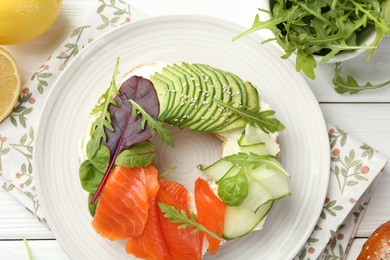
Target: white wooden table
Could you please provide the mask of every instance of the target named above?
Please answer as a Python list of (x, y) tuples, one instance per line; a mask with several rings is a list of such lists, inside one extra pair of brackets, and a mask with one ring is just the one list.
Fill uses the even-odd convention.
[[(317, 81), (308, 81), (321, 105), (325, 118), (350, 133), (359, 138), (390, 157), (390, 88), (353, 96), (343, 96), (336, 94), (329, 83), (332, 76), (332, 66), (327, 66), (321, 69), (321, 73), (317, 75)], [(0, 189), (0, 259), (28, 259), (22, 240), (26, 238), (31, 249), (34, 259), (69, 259), (51, 232), (6, 192)], [(13, 46), (5, 46), (15, 57), (20, 67), (23, 80), (26, 81), (31, 75), (62, 41), (74, 27), (81, 23), (89, 9), (95, 4), (95, 0), (63, 0), (63, 7), (59, 18), (51, 29), (46, 34), (31, 42)], [(244, 1), (228, 0), (133, 0), (132, 4), (147, 14), (154, 16), (170, 14), (203, 14), (228, 19), (247, 27), (251, 25), (258, 6), (258, 0), (248, 0)], [(354, 240), (348, 259), (356, 259), (362, 245), (366, 239), (380, 224), (390, 220), (390, 167), (387, 167), (381, 180), (375, 192)], [(367, 68), (363, 57), (348, 63), (349, 69), (367, 77), (371, 81), (390, 80), (390, 37), (387, 37)]]

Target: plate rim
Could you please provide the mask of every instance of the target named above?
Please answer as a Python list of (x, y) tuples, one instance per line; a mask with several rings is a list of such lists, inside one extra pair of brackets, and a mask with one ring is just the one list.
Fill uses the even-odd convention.
[[(118, 31), (137, 26), (142, 26), (149, 23), (162, 22), (174, 19), (181, 20), (190, 20), (216, 24), (231, 28), (242, 28), (242, 32), (247, 29), (242, 26), (229, 20), (206, 15), (188, 15), (180, 14), (178, 15), (164, 15), (153, 17), (143, 18), (123, 25), (101, 34), (92, 42), (79, 51), (78, 55), (73, 58), (67, 65), (54, 82), (44, 102), (40, 112), (35, 143), (34, 145), (33, 158), (34, 179), (41, 208), (45, 216), (49, 211), (45, 201), (40, 195), (43, 193), (39, 179), (41, 164), (38, 154), (41, 150), (37, 147), (41, 147), (44, 140), (47, 126), (45, 123), (50, 114), (47, 108), (54, 104), (53, 97), (57, 97), (55, 91), (57, 91), (59, 83), (70, 68), (81, 59), (84, 54), (97, 45), (108, 35), (114, 34)], [(311, 100), (317, 103), (315, 112), (321, 118), (318, 118), (321, 129), (319, 132), (323, 132), (321, 140), (324, 151), (330, 151), (326, 122), (319, 103), (312, 89), (301, 73), (297, 72), (300, 82), (304, 87)], [(329, 176), (328, 172), (330, 167), (330, 156), (321, 160), (324, 169), (319, 170), (320, 173), (324, 172), (321, 176), (322, 182), (327, 184), (322, 187), (326, 187), (321, 195), (323, 201), (325, 200), (329, 184)], [(322, 205), (319, 205), (316, 212), (316, 218), (313, 218), (311, 223), (309, 223), (310, 229), (307, 229), (305, 237), (307, 238), (295, 247), (301, 249), (312, 232), (320, 216), (322, 209)], [(58, 239), (56, 229), (54, 225), (50, 225), (50, 221), (48, 217), (47, 222), (56, 239), (67, 254), (68, 254), (63, 245), (62, 238)], [(247, 37), (258, 38), (259, 45), (263, 37), (257, 33), (247, 36)], [(299, 253), (299, 249), (294, 252), (290, 252), (289, 259), (294, 257)], [(271, 43), (268, 47), (280, 51), (280, 50)], [(293, 63), (289, 61), (292, 67)]]

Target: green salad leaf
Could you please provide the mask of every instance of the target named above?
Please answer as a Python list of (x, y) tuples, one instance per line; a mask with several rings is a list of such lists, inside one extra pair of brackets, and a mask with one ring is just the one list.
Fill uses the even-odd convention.
[(260, 107), (235, 107), (232, 103), (228, 104), (223, 102), (219, 100), (214, 99), (214, 102), (228, 109), (242, 119), (248, 124), (259, 127), (263, 131), (266, 133), (273, 133), (283, 131), (286, 127), (277, 119), (272, 117), (275, 113), (275, 111), (271, 110), (260, 111)]
[(218, 196), (226, 205), (231, 206), (237, 206), (241, 205), (245, 198), (247, 198), (249, 185), (248, 184), (248, 179), (245, 172), (245, 168), (243, 166), (238, 173), (234, 176), (224, 177), (218, 184)]
[(195, 228), (191, 230), (190, 233), (193, 234), (197, 232), (204, 232), (212, 237), (216, 239), (221, 240), (216, 234), (198, 222), (196, 221), (196, 217), (194, 213), (190, 212), (189, 217), (187, 214), (184, 210), (180, 210), (176, 208), (165, 203), (159, 202), (158, 201), (158, 205), (164, 216), (170, 220), (170, 222), (175, 223), (182, 224), (177, 228), (182, 229), (190, 227), (191, 227)]
[(347, 75), (346, 80), (341, 74), (341, 67), (340, 63), (336, 63), (335, 70), (335, 74), (332, 81), (335, 86), (335, 89), (337, 93), (342, 94), (347, 93), (352, 94), (356, 94), (360, 92), (361, 91), (372, 89), (376, 89), (384, 87), (388, 85), (390, 85), (390, 80), (382, 83), (380, 84), (372, 84), (369, 82), (363, 85), (359, 85), (356, 79), (351, 75)]
[(129, 148), (122, 151), (117, 158), (115, 162), (116, 165), (118, 165), (130, 168), (137, 167), (141, 168), (146, 166), (150, 164), (152, 161), (156, 152), (156, 146), (149, 142), (149, 141), (146, 141), (136, 144)]

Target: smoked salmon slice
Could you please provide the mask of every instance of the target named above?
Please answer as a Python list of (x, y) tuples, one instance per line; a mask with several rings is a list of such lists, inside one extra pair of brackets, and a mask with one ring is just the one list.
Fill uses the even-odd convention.
[(183, 229), (178, 229), (179, 224), (170, 223), (169, 219), (164, 217), (157, 204), (157, 201), (173, 206), (178, 209), (182, 209), (188, 212), (187, 205), (188, 193), (184, 186), (172, 181), (160, 179), (159, 183), (150, 177), (152, 175), (147, 171), (147, 178), (150, 206), (148, 219), (143, 233), (138, 237), (126, 239), (126, 251), (140, 258), (159, 260), (193, 260), (201, 259), (202, 251), (203, 233), (190, 234), (191, 228)]
[[(201, 224), (208, 228), (211, 232), (215, 233), (218, 237), (222, 238), (222, 235), (224, 227), (224, 222), (225, 216), (226, 206), (214, 193), (207, 182), (205, 180), (198, 178), (195, 183), (195, 188), (194, 193), (197, 212), (196, 220)], [(209, 243), (208, 250), (211, 255), (214, 255), (217, 251), (220, 244), (220, 240), (214, 238), (206, 234), (206, 237)]]
[[(190, 260), (201, 259), (202, 255), (203, 233), (199, 233), (190, 234), (191, 228), (179, 229), (180, 224), (173, 223), (168, 219), (164, 217), (163, 213), (159, 210), (159, 215), (161, 230), (170, 253), (171, 259), (176, 260)], [(160, 189), (157, 198), (158, 201), (173, 206), (177, 209), (185, 210), (188, 215), (188, 193), (184, 186), (175, 182), (167, 180), (160, 180)]]
[(148, 213), (148, 217), (143, 233), (139, 237), (133, 238), (128, 238), (126, 241), (126, 252), (134, 255), (139, 258), (151, 259), (160, 260), (169, 260), (170, 256), (169, 251), (162, 233), (160, 226), (159, 213), (159, 209), (157, 205), (157, 194), (160, 187), (158, 179), (158, 174), (157, 169), (152, 166), (148, 166), (146, 173), (147, 185), (149, 197), (149, 203), (150, 207)]
[(110, 175), (103, 189), (97, 206), (95, 215), (92, 221), (92, 225), (97, 233), (111, 240), (124, 239), (131, 237), (136, 237), (141, 235), (143, 231), (148, 218), (149, 204), (147, 185), (147, 178), (145, 172), (145, 168), (128, 168), (116, 166)]

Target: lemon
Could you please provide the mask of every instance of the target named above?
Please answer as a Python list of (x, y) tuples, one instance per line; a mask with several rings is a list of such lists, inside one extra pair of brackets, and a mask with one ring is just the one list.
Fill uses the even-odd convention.
[(16, 63), (13, 57), (6, 51), (0, 47), (0, 122), (4, 120), (12, 111), (13, 108), (16, 103), (20, 93), (21, 87), (21, 79), (19, 71)]
[(12, 44), (19, 43), (31, 40), (41, 35), (49, 29), (56, 19), (59, 13), (61, 6), (61, 0), (0, 0), (0, 44)]

